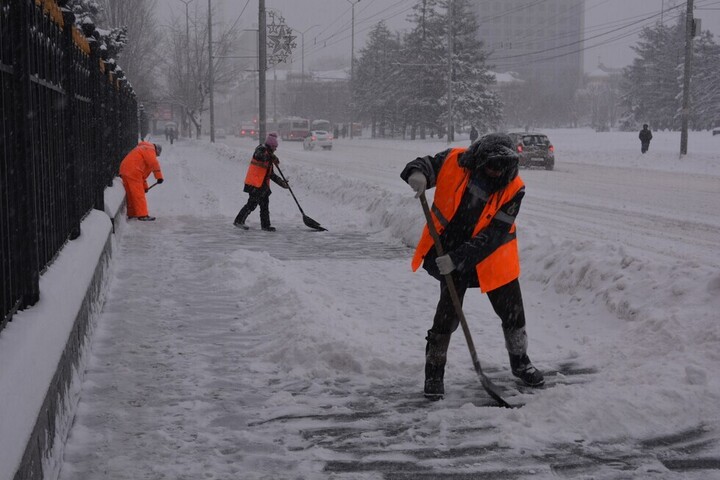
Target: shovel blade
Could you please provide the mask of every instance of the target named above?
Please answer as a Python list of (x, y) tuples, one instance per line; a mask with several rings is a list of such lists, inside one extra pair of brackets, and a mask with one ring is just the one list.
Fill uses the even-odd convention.
[(303, 220), (306, 226), (318, 231), (325, 231), (328, 229), (323, 228), (318, 222), (309, 217), (305, 215), (303, 215)]
[(485, 390), (501, 407), (508, 408), (515, 408), (503, 399), (499, 388), (486, 376), (483, 373), (480, 377), (481, 383)]

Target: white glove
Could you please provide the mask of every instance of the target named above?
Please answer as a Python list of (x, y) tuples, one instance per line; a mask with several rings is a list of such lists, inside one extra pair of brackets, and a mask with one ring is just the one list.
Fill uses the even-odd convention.
[(415, 169), (408, 179), (408, 183), (412, 189), (416, 192), (415, 198), (419, 198), (424, 192), (427, 186), (427, 181), (424, 174), (419, 170)]
[(449, 274), (455, 270), (455, 266), (452, 260), (448, 254), (446, 254), (436, 258), (436, 264), (439, 270), (440, 274), (445, 275)]

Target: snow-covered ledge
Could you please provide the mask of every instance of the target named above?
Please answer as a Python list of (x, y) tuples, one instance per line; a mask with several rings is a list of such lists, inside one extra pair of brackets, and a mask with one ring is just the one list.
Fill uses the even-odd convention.
[(107, 280), (110, 274), (111, 256), (120, 235), (112, 235), (124, 225), (125, 196), (121, 181), (117, 178), (105, 194), (105, 211), (92, 210), (82, 222), (80, 237), (67, 243), (40, 279), (40, 300), (36, 305), (18, 313), (0, 334), (0, 458), (0, 480), (23, 479), (54, 479), (58, 477), (64, 446), (78, 402), (91, 331), (105, 300)]

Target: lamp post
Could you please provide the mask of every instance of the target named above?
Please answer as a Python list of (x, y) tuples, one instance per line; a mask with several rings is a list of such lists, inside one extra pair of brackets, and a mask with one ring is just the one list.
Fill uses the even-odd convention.
[(352, 140), (353, 136), (354, 104), (352, 100), (354, 81), (354, 29), (355, 17), (354, 12), (355, 8), (355, 4), (361, 0), (345, 0), (352, 5), (352, 16), (351, 39), (351, 64), (350, 87), (351, 102), (350, 109), (350, 137)]
[(305, 115), (305, 90), (304, 86), (305, 80), (304, 55), (304, 34), (313, 28), (321, 25), (315, 24), (302, 31), (293, 28), (292, 30), (298, 32), (301, 36), (301, 83), (302, 101), (302, 105), (303, 115)]
[[(189, 97), (190, 87), (189, 89), (190, 81), (190, 58), (189, 47), (190, 43), (189, 38), (189, 4), (194, 0), (178, 0), (184, 4), (185, 4), (186, 14), (186, 73), (185, 97), (186, 106), (185, 104), (186, 117), (189, 113)], [(188, 137), (191, 137), (191, 128), (188, 120), (187, 131)]]

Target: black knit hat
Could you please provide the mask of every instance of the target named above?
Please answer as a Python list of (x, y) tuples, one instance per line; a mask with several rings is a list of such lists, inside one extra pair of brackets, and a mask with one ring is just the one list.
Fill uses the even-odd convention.
[(517, 176), (518, 170), (519, 157), (517, 153), (514, 149), (514, 145), (511, 138), (507, 134), (501, 133), (491, 133), (483, 136), (471, 145), (460, 157), (458, 162), (461, 166), (472, 170), (487, 166), (495, 170), (502, 170), (502, 174), (500, 180), (503, 184), (507, 184)]

